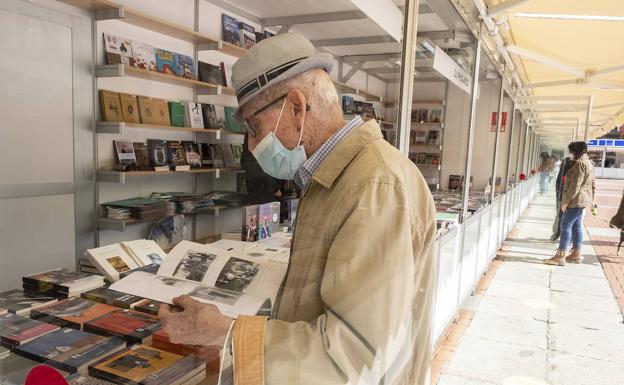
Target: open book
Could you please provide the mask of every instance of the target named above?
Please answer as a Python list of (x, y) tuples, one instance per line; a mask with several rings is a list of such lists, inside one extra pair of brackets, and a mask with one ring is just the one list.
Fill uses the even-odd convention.
[(256, 246), (245, 250), (230, 251), (210, 245), (204, 245), (183, 240), (172, 250), (155, 275), (143, 272), (135, 272), (111, 285), (110, 289), (171, 304), (174, 297), (186, 294), (202, 302), (214, 304), (225, 315), (235, 318), (239, 315), (255, 315), (270, 302), (274, 302), (287, 270), (287, 264), (282, 262), (289, 249)]
[(166, 257), (164, 252), (153, 240), (147, 240), (142, 239), (138, 240), (109, 245), (87, 250), (85, 254), (94, 267), (101, 273), (106, 276), (109, 281), (114, 282), (120, 279), (120, 274), (145, 266), (152, 264), (161, 264)]

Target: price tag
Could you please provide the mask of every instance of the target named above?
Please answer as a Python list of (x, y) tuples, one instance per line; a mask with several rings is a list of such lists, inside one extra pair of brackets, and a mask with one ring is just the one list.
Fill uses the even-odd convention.
[(218, 167), (216, 170), (215, 176), (217, 179), (220, 178), (220, 170)]
[(216, 139), (219, 140), (221, 139), (221, 130), (217, 130), (216, 133)]

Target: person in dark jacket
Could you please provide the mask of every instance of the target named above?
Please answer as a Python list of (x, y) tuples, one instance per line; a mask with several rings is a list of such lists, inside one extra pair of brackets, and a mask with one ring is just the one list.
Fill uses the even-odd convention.
[(566, 174), (572, 164), (572, 162), (567, 156), (563, 161), (560, 168), (556, 178), (556, 205), (557, 213), (552, 227), (553, 233), (550, 238), (551, 241), (556, 241), (560, 236), (560, 221), (562, 214), (560, 207), (561, 205), (561, 199), (563, 191), (563, 187)]

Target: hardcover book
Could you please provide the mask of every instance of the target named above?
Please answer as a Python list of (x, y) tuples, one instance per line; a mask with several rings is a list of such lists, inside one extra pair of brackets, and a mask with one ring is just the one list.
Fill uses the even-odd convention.
[(136, 167), (137, 162), (136, 157), (134, 151), (134, 146), (132, 142), (127, 140), (114, 140), (113, 142), (115, 150), (117, 164), (118, 164), (124, 167), (124, 169), (133, 165)]
[(431, 130), (433, 131), (429, 131), (428, 134), (426, 143), (430, 145), (439, 145), (439, 131), (435, 130)]
[(151, 45), (136, 41), (132, 41), (132, 55), (133, 59), (131, 63), (133, 67), (140, 69), (152, 71), (157, 71), (156, 63), (156, 59), (154, 49)]
[(240, 45), (248, 50), (256, 44), (255, 28), (252, 26), (244, 22), (239, 22), (239, 27)]
[(98, 248), (88, 249), (85, 253), (88, 259), (96, 269), (106, 276), (109, 281), (114, 282), (119, 279), (119, 274), (131, 270), (138, 268), (139, 266), (122, 247), (120, 244), (113, 244), (111, 245), (103, 246)]
[(200, 103), (192, 102), (186, 102), (186, 118), (190, 128), (204, 128), (204, 123), (202, 113), (202, 106)]
[(222, 14), (222, 31), (223, 35), (222, 37), (224, 41), (235, 45), (240, 46), (240, 35), (238, 23), (237, 19), (226, 14)]
[(105, 90), (99, 90), (99, 96), (101, 111), (101, 116), (103, 121), (108, 122), (119, 122), (123, 121), (123, 117), (121, 104), (120, 100), (119, 93), (114, 92)]
[(451, 190), (457, 190), (460, 188), (462, 180), (462, 177), (459, 175), (449, 175), (449, 180), (448, 189)]
[(225, 114), (225, 110), (223, 106), (216, 105), (210, 104), (202, 104), (202, 108), (204, 123), (204, 127), (210, 129), (226, 129)]
[(185, 127), (185, 104), (182, 102), (177, 102), (169, 101), (168, 104), (169, 109), (170, 119), (171, 126), (178, 127)]
[(133, 142), (133, 146), (136, 159), (137, 168), (140, 170), (151, 170), (147, 146), (146, 143), (138, 142)]
[(221, 67), (200, 61), (198, 62), (199, 72), (199, 80), (203, 82), (215, 84), (219, 85), (223, 85), (223, 75)]
[(183, 141), (182, 143), (183, 145), (187, 163), (189, 164), (191, 168), (202, 168), (201, 156), (198, 144), (192, 141)]
[(50, 306), (33, 310), (31, 314), (31, 318), (61, 326), (62, 327), (70, 327), (78, 330), (82, 330), (85, 323), (89, 321), (116, 310), (116, 307), (109, 305), (91, 301), (78, 297), (71, 297)]
[(157, 317), (146, 313), (123, 309), (119, 309), (108, 313), (96, 319), (87, 321), (84, 326), (84, 330), (100, 334), (109, 335), (114, 335), (123, 338), (132, 343), (147, 343), (151, 341), (151, 335), (162, 327)]
[(62, 328), (23, 345), (16, 347), (15, 351), (19, 354), (25, 357), (57, 368), (72, 373), (78, 372), (85, 373), (89, 365), (109, 355), (117, 352), (125, 348), (125, 342), (121, 339), (113, 337), (105, 337), (69, 328)]
[(5, 314), (0, 316), (0, 341), (6, 346), (17, 346), (28, 342), (59, 329), (59, 327), (55, 325), (38, 321), (25, 317), (13, 314)]
[(0, 293), (0, 306), (8, 311), (8, 312), (19, 315), (28, 315), (33, 309), (49, 305), (57, 302), (58, 301), (55, 297), (27, 293), (22, 290), (16, 289), (11, 290)]
[(266, 239), (272, 236), (273, 232), (272, 224), (273, 210), (272, 203), (267, 203), (258, 205), (258, 240)]
[(81, 294), (81, 297), (88, 300), (124, 309), (132, 309), (136, 306), (148, 301), (144, 298), (124, 293), (123, 293), (103, 287), (85, 292)]
[(168, 154), (170, 167), (174, 170), (179, 171), (189, 170), (190, 168), (186, 161), (186, 157), (182, 143), (179, 141), (167, 141)]
[(163, 140), (152, 139), (148, 139), (147, 142), (148, 154), (151, 167), (153, 167), (155, 171), (169, 171), (169, 162), (167, 146), (167, 141)]
[(84, 291), (90, 290), (104, 285), (104, 277), (100, 275), (92, 275), (63, 268), (60, 268), (28, 276), (22, 278), (23, 283), (31, 288), (36, 288), (39, 294), (44, 294), (50, 292), (55, 292), (59, 294), (78, 294)]
[(123, 64), (130, 65), (132, 60), (132, 49), (130, 40), (110, 34), (105, 33), (103, 34), (104, 40), (104, 45), (106, 60), (107, 64)]
[(124, 248), (139, 266), (160, 265), (166, 259), (167, 255), (158, 245), (155, 241), (143, 239), (128, 241), (121, 243)]
[(241, 144), (231, 144), (231, 147), (234, 160), (235, 166), (240, 166), (243, 150), (243, 145)]
[(195, 70), (195, 66), (193, 58), (189, 56), (177, 53), (175, 53), (174, 56), (176, 75), (183, 78), (195, 80), (196, 79)]
[(137, 96), (141, 120), (142, 123), (164, 126), (170, 126), (170, 121), (169, 112), (167, 102), (166, 100), (142, 96)]
[(163, 49), (155, 48), (154, 51), (156, 62), (157, 71), (164, 74), (175, 76), (177, 76), (177, 72), (175, 66), (174, 53)]
[(249, 205), (242, 208), (243, 212), (242, 219), (243, 217), (242, 236), (242, 241), (250, 242), (254, 242), (258, 240), (258, 205)]
[(224, 166), (224, 161), (222, 149), (219, 144), (207, 143), (201, 143), (202, 161), (202, 165), (206, 167), (212, 167), (216, 168)]
[(123, 121), (130, 123), (140, 123), (140, 118), (137, 100), (137, 96), (132, 94), (120, 93), (119, 92), (119, 96), (121, 105)]
[(227, 130), (234, 132), (241, 132), (243, 131), (240, 124), (236, 121), (234, 117), (236, 112), (236, 108), (227, 106), (226, 107), (225, 105), (224, 110), (226, 125)]

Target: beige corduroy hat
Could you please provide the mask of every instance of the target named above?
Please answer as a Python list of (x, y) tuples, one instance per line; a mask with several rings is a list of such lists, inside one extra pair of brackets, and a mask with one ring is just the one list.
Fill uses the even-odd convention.
[(285, 33), (287, 34), (276, 35), (260, 42), (254, 46), (234, 64), (232, 71), (232, 79), (239, 105), (238, 112), (242, 106), (251, 99), (273, 85), (313, 69), (323, 69), (329, 73), (333, 65), (333, 58), (330, 53), (318, 53), (312, 43), (302, 35), (297, 33)]

